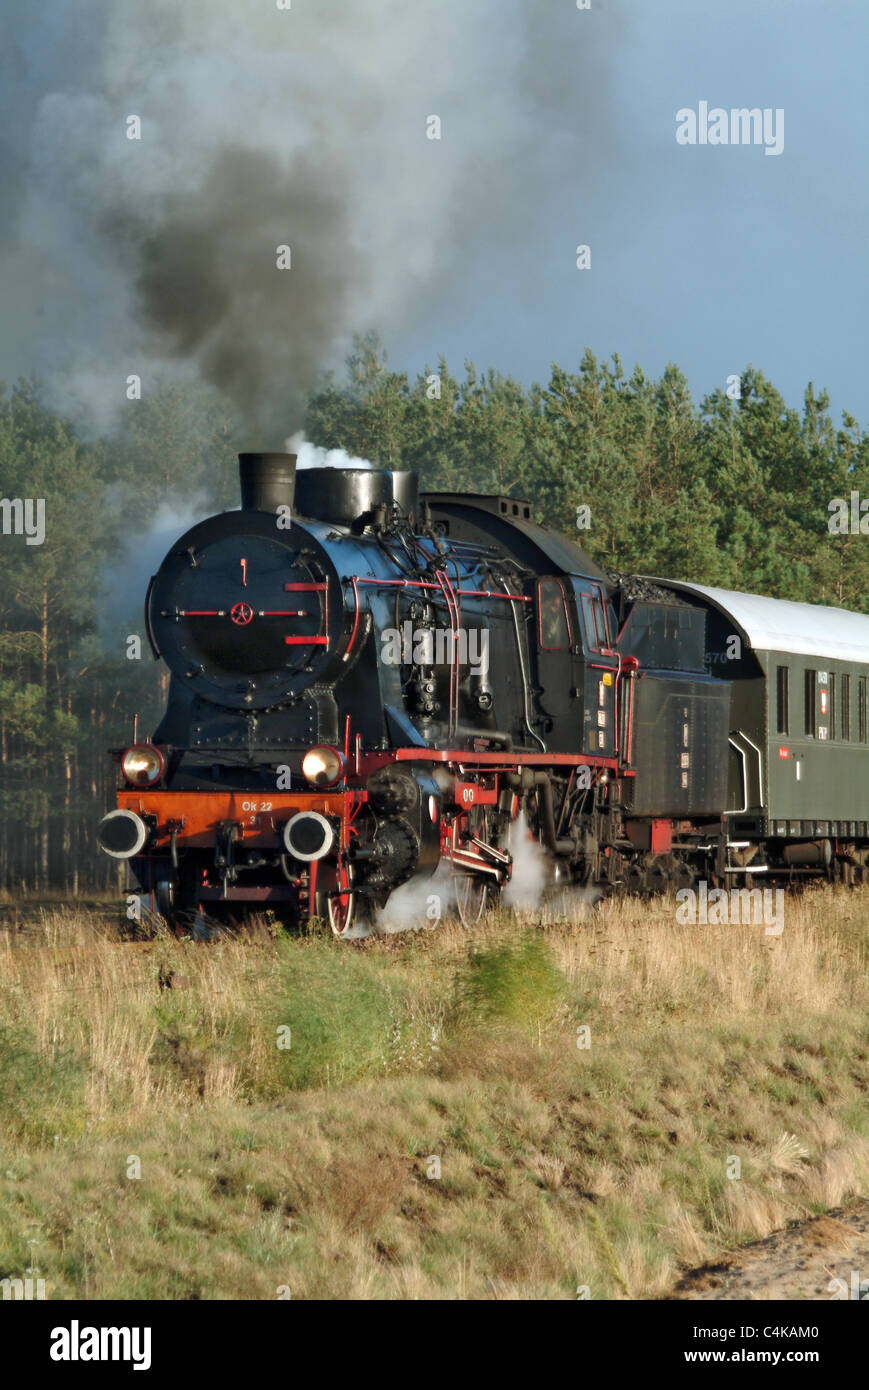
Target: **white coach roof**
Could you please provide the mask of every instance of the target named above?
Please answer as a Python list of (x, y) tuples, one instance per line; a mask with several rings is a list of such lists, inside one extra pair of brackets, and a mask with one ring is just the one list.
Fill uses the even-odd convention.
[(794, 602), (696, 584), (658, 579), (654, 582), (707, 599), (737, 626), (752, 648), (758, 651), (783, 652), (869, 664), (869, 616), (840, 608)]

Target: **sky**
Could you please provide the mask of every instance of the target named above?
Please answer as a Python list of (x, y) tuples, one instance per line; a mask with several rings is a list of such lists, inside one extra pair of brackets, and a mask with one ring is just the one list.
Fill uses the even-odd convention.
[[(295, 0), (285, 12), (263, 0), (57, 0), (49, 7), (4, 0), (0, 26), (0, 379), (36, 371), (65, 409), (78, 403), (103, 427), (123, 405), (126, 373), (138, 371), (147, 391), (159, 372), (196, 373), (227, 391), (247, 414), (252, 440), (275, 447), (300, 424), (300, 401), (324, 368), (340, 366), (354, 332), (379, 331), (393, 368), (415, 374), (443, 353), (455, 373), (466, 360), (532, 381), (546, 381), (552, 361), (575, 371), (586, 347), (657, 376), (670, 360), (680, 365), (697, 400), (752, 363), (798, 408), (807, 382), (829, 390), (836, 420), (844, 408), (869, 425), (869, 381), (861, 349), (867, 306), (869, 4), (855, 0), (589, 0), (454, 0), (408, 6), (405, 0)], [(677, 112), (699, 105), (782, 110), (783, 149), (773, 156), (758, 145), (678, 144)], [(282, 276), (275, 268), (275, 247), (292, 244), (292, 269)], [(130, 112), (142, 117), (141, 140), (125, 138)], [(579, 244), (590, 247), (590, 268), (576, 268)], [(440, 119), (440, 139), (428, 139), (431, 115)]]
[[(559, 168), (550, 178), (531, 233), (520, 242), (470, 246), (464, 277), (426, 319), (390, 340), (392, 361), (415, 366), (441, 350), (455, 366), (467, 357), (527, 380), (545, 380), (552, 360), (575, 369), (586, 344), (602, 357), (617, 351), (626, 363), (657, 375), (672, 360), (686, 373), (696, 400), (751, 363), (765, 372), (791, 405), (799, 408), (807, 381), (829, 390), (835, 416), (844, 408), (869, 425), (869, 376), (864, 349), (869, 323), (869, 112), (869, 6), (862, 0), (727, 0), (633, 0), (609, 51), (608, 84), (592, 130), (578, 117), (578, 93), (565, 93)], [(675, 141), (676, 112), (705, 100), (712, 106), (784, 109), (784, 149), (775, 157), (754, 146), (681, 146)], [(612, 20), (606, 0), (592, 0), (592, 10), (563, 16), (564, 45), (582, 48), (584, 27)], [(577, 271), (573, 252), (579, 242), (591, 247), (591, 270)], [(588, 140), (606, 151), (591, 168), (582, 155)]]

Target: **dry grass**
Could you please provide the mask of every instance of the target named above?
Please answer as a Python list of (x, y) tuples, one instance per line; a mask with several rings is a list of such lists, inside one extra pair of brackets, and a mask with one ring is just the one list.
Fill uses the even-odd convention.
[[(207, 946), (167, 939), (123, 944), (88, 914), (59, 910), (22, 935), (0, 937), (0, 1278), (36, 1264), (51, 1297), (272, 1298), (285, 1286), (295, 1298), (564, 1298), (587, 1285), (593, 1297), (654, 1298), (668, 1289), (679, 1269), (804, 1216), (832, 1208), (869, 1188), (867, 973), (869, 912), (864, 894), (819, 889), (787, 903), (783, 935), (768, 938), (761, 927), (677, 926), (673, 904), (619, 906), (601, 914), (539, 922), (505, 914), (469, 933), (448, 922), (433, 932), (342, 946), (324, 938), (284, 939), (268, 930)], [(280, 1027), (292, 1029), (290, 1049), (277, 1047)], [(590, 1029), (590, 1047), (576, 1046), (579, 1027)]]

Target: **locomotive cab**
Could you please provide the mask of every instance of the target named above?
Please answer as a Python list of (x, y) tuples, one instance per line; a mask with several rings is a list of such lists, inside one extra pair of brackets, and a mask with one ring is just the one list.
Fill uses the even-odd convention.
[(612, 645), (613, 616), (601, 582), (578, 575), (550, 576), (537, 580), (534, 591), (536, 615), (535, 636), (538, 700), (543, 717), (543, 735), (549, 752), (570, 752), (579, 749), (601, 757), (614, 757), (617, 750), (616, 697), (618, 659)]

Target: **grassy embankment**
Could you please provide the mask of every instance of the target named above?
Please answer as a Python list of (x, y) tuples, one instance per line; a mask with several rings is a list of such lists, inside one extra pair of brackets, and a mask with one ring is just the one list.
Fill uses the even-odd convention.
[[(574, 1297), (582, 1285), (596, 1298), (653, 1298), (666, 1292), (679, 1268), (869, 1190), (868, 908), (864, 894), (819, 890), (787, 903), (783, 934), (772, 938), (760, 926), (676, 926), (672, 904), (632, 905), (543, 928), (506, 913), (470, 934), (447, 922), (433, 932), (342, 946), (330, 938), (280, 939), (267, 931), (208, 946), (167, 939), (120, 945), (93, 918), (67, 910), (46, 914), (37, 929), (0, 938), (0, 1277), (36, 1266), (51, 1298), (274, 1298), (285, 1285), (293, 1298)], [(289, 1050), (277, 1046), (281, 1026), (292, 1029)], [(590, 1029), (589, 1048), (577, 1047), (577, 1027)], [(739, 1179), (727, 1177), (731, 1155), (742, 1161)]]

